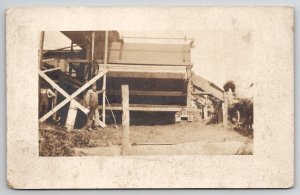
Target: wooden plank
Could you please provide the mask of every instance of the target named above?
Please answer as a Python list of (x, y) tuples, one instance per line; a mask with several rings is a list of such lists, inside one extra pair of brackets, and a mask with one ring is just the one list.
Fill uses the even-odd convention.
[(109, 77), (114, 78), (122, 78), (126, 77), (135, 78), (147, 78), (164, 79), (179, 79), (183, 80), (186, 79), (186, 74), (184, 73), (171, 73), (157, 72), (159, 71), (153, 72), (142, 72), (144, 71), (138, 72), (134, 71), (136, 72), (114, 71), (108, 71), (110, 72), (106, 75)]
[(123, 85), (121, 86), (122, 94), (122, 131), (123, 135), (122, 140), (122, 149), (121, 151), (122, 155), (128, 155), (129, 153), (130, 142), (129, 139), (129, 126), (130, 122), (129, 109), (129, 89), (128, 85)]
[[(107, 67), (107, 68), (109, 72), (108, 76), (113, 77), (127, 77), (156, 78), (169, 78), (186, 79), (186, 68), (184, 67), (160, 66), (157, 67), (149, 65), (134, 65), (110, 64), (104, 65), (102, 60), (95, 60), (96, 65), (97, 64), (102, 64), (102, 66), (100, 67)], [(71, 60), (71, 59), (67, 61), (69, 62), (80, 63), (88, 63), (92, 62), (90, 60), (82, 59), (77, 59)], [(46, 62), (48, 61), (46, 60), (42, 60)]]
[[(130, 104), (129, 106), (129, 110), (132, 111), (137, 111), (154, 112), (175, 112), (182, 111), (183, 108), (185, 108), (185, 106), (169, 105), (153, 105), (135, 104)], [(113, 110), (120, 111), (122, 110), (122, 106), (119, 104), (111, 104), (111, 105), (106, 107), (106, 110)], [(99, 106), (99, 109), (102, 109), (102, 106)]]
[[(65, 97), (68, 98), (70, 98), (70, 95), (67, 93), (58, 85), (53, 81), (43, 72), (39, 70), (39, 75), (44, 79), (54, 88), (61, 94)], [(89, 109), (86, 108), (76, 101), (74, 103), (76, 106), (78, 108), (86, 114), (89, 112)]]
[[(109, 58), (109, 63), (122, 63), (145, 64), (155, 64), (159, 65), (163, 64), (170, 65), (180, 65), (185, 66), (190, 64), (190, 44), (164, 44), (154, 43), (156, 44), (150, 43), (131, 43), (125, 42), (121, 50), (122, 45), (121, 42), (112, 42), (109, 52), (110, 53)], [(120, 53), (122, 51), (122, 60), (119, 59)]]
[[(68, 59), (68, 63), (72, 63), (70, 62), (75, 63), (87, 63), (85, 64), (91, 63), (91, 60), (87, 59)], [(95, 60), (93, 61), (97, 64), (102, 64), (103, 62), (103, 60)]]
[(60, 67), (56, 67), (58, 68), (45, 69), (47, 70), (42, 71), (43, 73), (52, 72), (50, 71), (60, 70)]
[(157, 65), (150, 65), (132, 64), (114, 64), (111, 63), (107, 64), (107, 69), (110, 71), (134, 71), (139, 72), (143, 70), (147, 72), (161, 72), (159, 71), (167, 72), (182, 73), (186, 73), (186, 68), (185, 66), (181, 66), (163, 65), (165, 66)]
[(66, 130), (70, 130), (74, 128), (74, 126), (77, 114), (77, 108), (75, 104), (75, 100), (71, 100), (70, 105), (68, 112), (67, 118), (65, 126), (68, 129)]
[(123, 36), (120, 38), (127, 39), (149, 39), (156, 40), (154, 39), (163, 40), (182, 40), (186, 42), (186, 41), (190, 42), (194, 40), (193, 38), (185, 37), (145, 37), (141, 36), (137, 37), (131, 36)]
[[(71, 95), (72, 96), (66, 97), (67, 98), (56, 106), (50, 111), (38, 120), (41, 122), (43, 122), (53, 114), (56, 112), (70, 101), (80, 94), (81, 93), (86, 89), (100, 78), (107, 73), (107, 70), (104, 70), (100, 72), (99, 71), (98, 75), (97, 75), (88, 82), (85, 84)], [(41, 70), (40, 73), (42, 73)]]
[(95, 46), (95, 32), (92, 32), (92, 39), (91, 43), (92, 45), (91, 52), (91, 56), (92, 60), (94, 60)]
[[(175, 96), (173, 97), (182, 96), (186, 96), (186, 94), (181, 92), (182, 91), (129, 91), (129, 95), (138, 96)], [(119, 90), (106, 90), (107, 94), (114, 95), (121, 95), (121, 91)]]
[(187, 79), (187, 76), (186, 67), (166, 66), (157, 66), (147, 65), (117, 64), (107, 64), (106, 67), (109, 72), (107, 76), (112, 77), (123, 77), (144, 78), (163, 78), (182, 79)]

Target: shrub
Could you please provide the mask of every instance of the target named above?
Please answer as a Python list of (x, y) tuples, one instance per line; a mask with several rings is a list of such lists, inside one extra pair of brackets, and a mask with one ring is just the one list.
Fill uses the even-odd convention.
[(51, 131), (41, 132), (39, 140), (39, 155), (42, 156), (73, 156), (75, 152), (73, 147), (86, 147), (90, 146), (90, 135), (88, 132), (78, 131), (74, 131), (70, 132), (62, 130), (58, 131)]

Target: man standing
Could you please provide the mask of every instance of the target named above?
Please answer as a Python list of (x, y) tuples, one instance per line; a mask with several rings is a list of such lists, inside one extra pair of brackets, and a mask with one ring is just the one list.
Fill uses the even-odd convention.
[(50, 89), (45, 87), (42, 87), (40, 90), (40, 109), (39, 107), (40, 116), (42, 116), (48, 112), (49, 110), (49, 99), (54, 97), (56, 96), (54, 92)]
[(99, 91), (97, 91), (96, 84), (93, 84), (92, 87), (92, 89), (88, 90), (85, 99), (87, 104), (90, 111), (88, 114), (87, 125), (86, 125), (88, 130), (92, 130), (93, 117), (96, 112), (98, 112), (98, 94), (100, 94), (106, 89), (103, 89)]

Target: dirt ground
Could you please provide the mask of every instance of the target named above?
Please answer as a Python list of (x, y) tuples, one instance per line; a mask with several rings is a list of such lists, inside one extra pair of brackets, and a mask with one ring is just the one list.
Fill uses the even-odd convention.
[[(241, 130), (235, 130), (233, 126), (226, 128), (222, 127), (222, 125), (207, 125), (203, 122), (192, 122), (184, 122), (166, 125), (152, 126), (130, 126), (130, 140), (131, 146), (129, 155), (196, 155), (201, 154), (216, 155), (253, 154), (253, 136)], [(121, 151), (122, 133), (122, 127), (114, 128), (114, 126), (108, 126), (107, 128), (91, 132), (91, 147), (85, 148), (76, 148), (76, 155), (120, 155)]]

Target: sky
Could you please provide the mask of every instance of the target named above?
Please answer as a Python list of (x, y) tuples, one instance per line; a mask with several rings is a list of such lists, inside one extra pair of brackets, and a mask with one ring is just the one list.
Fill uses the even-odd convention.
[[(253, 34), (250, 30), (244, 29), (233, 29), (231, 30), (216, 30), (194, 31), (186, 31), (154, 32), (150, 31), (144, 32), (137, 31), (123, 32), (119, 32), (122, 37), (150, 37), (183, 38), (185, 37), (194, 39), (194, 46), (191, 51), (191, 60), (193, 64), (193, 71), (197, 74), (207, 79), (222, 88), (225, 82), (232, 79), (236, 84), (237, 88), (237, 92), (244, 96), (251, 96), (252, 91), (248, 88), (254, 80), (254, 65), (252, 61), (253, 57)], [(45, 37), (44, 49), (55, 49), (70, 46), (71, 41), (60, 32), (46, 32)], [(147, 42), (170, 43), (179, 44), (185, 42), (178, 40), (167, 40), (165, 41), (160, 39), (156, 40), (130, 39), (125, 38), (123, 42)]]

